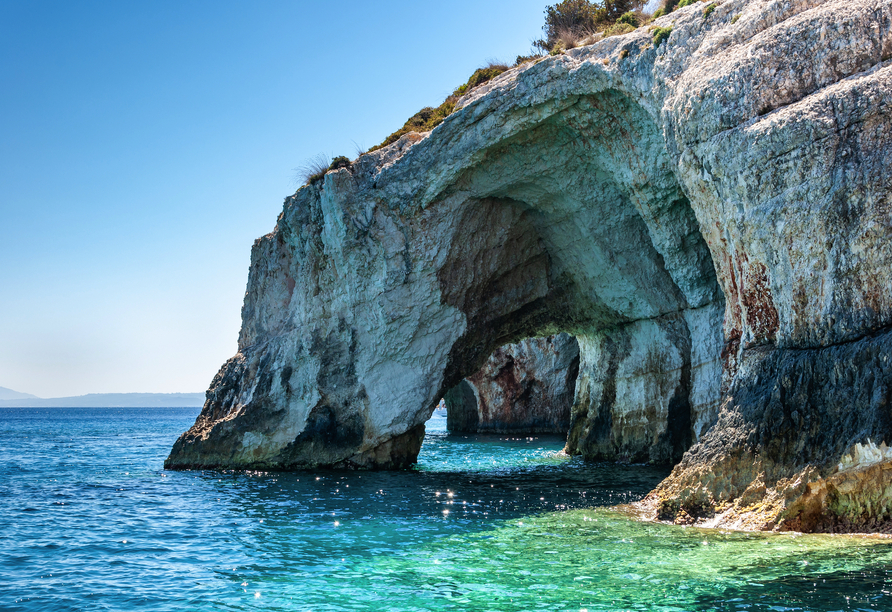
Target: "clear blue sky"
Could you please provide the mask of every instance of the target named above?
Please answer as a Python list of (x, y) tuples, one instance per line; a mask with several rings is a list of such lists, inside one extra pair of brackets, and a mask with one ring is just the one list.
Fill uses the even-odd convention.
[(437, 104), (487, 59), (514, 60), (540, 35), (546, 1), (522, 0), (427, 2), (174, 1), (126, 2), (0, 0), (0, 367), (0, 385), (47, 398), (96, 392), (180, 392), (205, 390), (220, 365), (235, 352), (251, 244), (255, 238), (272, 230), (284, 198), (296, 189), (295, 169), (317, 153), (354, 155), (353, 141), (366, 148), (379, 142), (423, 106)]

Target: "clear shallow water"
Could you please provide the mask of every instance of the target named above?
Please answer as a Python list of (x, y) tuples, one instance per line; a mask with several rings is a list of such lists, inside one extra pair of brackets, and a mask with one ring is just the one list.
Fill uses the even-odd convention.
[(571, 610), (892, 610), (892, 543), (847, 537), (725, 533), (635, 522), (603, 506), (631, 501), (648, 492), (667, 472), (640, 466), (591, 465), (556, 455), (562, 444), (557, 438), (447, 437), (442, 420), (431, 421), (417, 471), (397, 473), (260, 474), (162, 471), (161, 465), (174, 439), (194, 421), (198, 409), (0, 409), (0, 610)]

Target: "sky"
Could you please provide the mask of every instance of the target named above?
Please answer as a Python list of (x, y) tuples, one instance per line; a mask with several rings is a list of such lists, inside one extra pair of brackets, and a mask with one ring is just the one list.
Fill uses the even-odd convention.
[(531, 41), (540, 37), (546, 0), (453, 0), (448, 3), (409, 2), (187, 1), (124, 2), (0, 0), (0, 385), (42, 397), (118, 392), (193, 392), (205, 390), (222, 363), (235, 353), (252, 242), (273, 229), (284, 199), (300, 185), (297, 169), (318, 154), (355, 156), (355, 149), (375, 146), (423, 106), (435, 106), (490, 58), (508, 61), (530, 52)]

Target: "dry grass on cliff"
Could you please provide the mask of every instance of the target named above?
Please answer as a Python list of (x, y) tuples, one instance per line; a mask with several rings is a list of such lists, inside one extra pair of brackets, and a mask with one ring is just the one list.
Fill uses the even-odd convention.
[[(408, 119), (400, 129), (390, 135), (381, 143), (374, 147), (370, 148), (368, 152), (372, 152), (395, 142), (404, 135), (410, 132), (424, 132), (432, 130), (454, 111), (455, 105), (461, 97), (465, 95), (475, 88), (487, 82), (511, 68), (508, 64), (496, 61), (491, 61), (479, 68), (471, 76), (467, 82), (457, 88), (437, 107), (425, 107)], [(539, 56), (519, 56), (514, 66), (534, 60)]]
[(625, 13), (613, 23), (605, 24), (595, 32), (568, 29), (559, 31), (556, 37), (556, 43), (550, 51), (549, 55), (557, 55), (574, 48), (591, 45), (609, 37), (622, 35), (634, 32), (637, 28), (647, 25), (653, 20), (653, 16), (639, 9)]
[(327, 171), (331, 160), (331, 156), (321, 153), (307, 160), (295, 170), (300, 184), (311, 184), (322, 178)]
[(329, 155), (321, 153), (305, 161), (303, 165), (296, 169), (297, 175), (302, 184), (312, 185), (323, 179), (327, 172), (340, 168), (349, 168), (352, 164), (349, 158), (345, 156), (337, 156), (333, 158)]

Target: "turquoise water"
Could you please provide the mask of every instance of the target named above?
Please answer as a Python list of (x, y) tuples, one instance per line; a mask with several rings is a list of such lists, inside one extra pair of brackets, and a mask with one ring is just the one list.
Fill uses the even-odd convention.
[(296, 610), (319, 611), (388, 610), (544, 610), (548, 611), (667, 610), (892, 610), (892, 545), (884, 541), (846, 537), (730, 533), (637, 522), (605, 507), (638, 499), (667, 473), (655, 468), (586, 463), (558, 456), (561, 440), (547, 437), (449, 437), (443, 429), (444, 419), (431, 421), (417, 470), (399, 473), (340, 472), (280, 474), (165, 472), (161, 465), (174, 439), (194, 421), (198, 409), (0, 409), (0, 610)]

